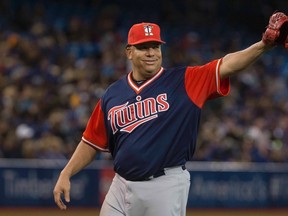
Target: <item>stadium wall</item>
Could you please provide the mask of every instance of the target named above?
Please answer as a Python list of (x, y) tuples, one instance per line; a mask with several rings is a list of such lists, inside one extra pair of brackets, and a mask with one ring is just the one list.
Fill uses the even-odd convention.
[[(187, 167), (191, 175), (191, 185), (188, 203), (188, 208), (279, 208), (288, 206), (288, 164), (260, 163), (261, 164), (251, 163), (217, 162), (188, 162)], [(0, 207), (48, 207), (55, 206), (53, 196), (53, 189), (60, 171), (65, 165), (67, 161), (59, 160), (40, 160), (0, 159)], [(71, 179), (72, 188), (71, 191), (71, 201), (69, 205), (77, 207), (99, 207), (101, 204), (109, 188), (114, 174), (111, 163), (107, 161), (96, 161), (80, 172)]]

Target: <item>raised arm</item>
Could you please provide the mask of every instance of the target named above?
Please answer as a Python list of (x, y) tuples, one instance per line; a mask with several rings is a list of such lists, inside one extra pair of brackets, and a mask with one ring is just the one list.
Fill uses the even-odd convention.
[(220, 75), (221, 79), (222, 79), (235, 74), (243, 70), (253, 63), (266, 51), (272, 48), (270, 47), (272, 46), (266, 45), (261, 41), (260, 41), (243, 50), (236, 52), (228, 54), (224, 57), (220, 66)]
[(61, 197), (62, 193), (66, 202), (70, 202), (70, 178), (75, 174), (81, 170), (93, 161), (96, 155), (96, 150), (90, 146), (81, 141), (77, 147), (71, 158), (68, 163), (62, 171), (54, 188), (54, 198), (55, 202), (61, 210), (65, 210), (67, 208), (63, 201), (62, 201)]

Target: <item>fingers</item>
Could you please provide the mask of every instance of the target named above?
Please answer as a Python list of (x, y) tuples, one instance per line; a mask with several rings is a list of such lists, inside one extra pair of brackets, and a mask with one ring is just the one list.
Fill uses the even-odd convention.
[(70, 192), (69, 191), (65, 191), (64, 194), (65, 201), (69, 203), (70, 201)]
[(70, 184), (68, 183), (63, 186), (61, 181), (58, 181), (55, 187), (53, 192), (54, 196), (54, 200), (58, 207), (62, 210), (66, 210), (67, 208), (67, 207), (63, 201), (62, 198), (62, 193), (64, 196), (65, 202), (70, 202)]
[(62, 210), (66, 210), (67, 208), (67, 207), (63, 202), (61, 198), (61, 194), (63, 193), (54, 191), (54, 200), (58, 207)]

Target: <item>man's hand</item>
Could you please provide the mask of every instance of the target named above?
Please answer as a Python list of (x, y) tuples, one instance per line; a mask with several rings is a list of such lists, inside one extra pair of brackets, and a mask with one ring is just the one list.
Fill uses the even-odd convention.
[(69, 203), (70, 201), (70, 178), (66, 175), (62, 173), (61, 173), (56, 184), (53, 192), (54, 194), (54, 198), (55, 202), (60, 209), (62, 210), (66, 210), (67, 208), (67, 207), (62, 200), (61, 196), (64, 195), (64, 197), (65, 201)]

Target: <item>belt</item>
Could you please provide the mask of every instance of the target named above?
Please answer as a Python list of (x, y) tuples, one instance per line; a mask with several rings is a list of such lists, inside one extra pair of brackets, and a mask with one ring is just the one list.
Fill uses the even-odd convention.
[[(175, 166), (174, 168), (170, 167), (172, 168), (164, 168), (164, 169), (149, 177), (141, 179), (133, 180), (134, 181), (149, 181), (153, 179), (157, 178), (161, 176), (166, 175), (167, 170), (176, 168)], [(178, 168), (181, 168), (182, 170), (186, 170), (186, 169), (185, 165), (181, 165), (183, 166), (177, 167)]]

